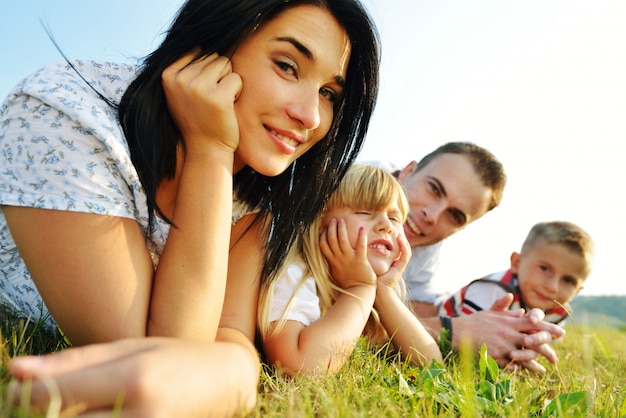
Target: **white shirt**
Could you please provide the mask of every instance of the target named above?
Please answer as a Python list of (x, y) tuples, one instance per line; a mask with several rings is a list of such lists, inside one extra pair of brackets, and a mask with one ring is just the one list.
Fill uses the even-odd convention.
[[(87, 81), (86, 83), (65, 61), (41, 69), (21, 82), (9, 93), (0, 110), (0, 205), (20, 206), (97, 214), (135, 219), (148, 238), (147, 246), (156, 268), (169, 233), (169, 225), (157, 217), (153, 230), (148, 235), (148, 210), (146, 196), (130, 156), (127, 141), (119, 124), (116, 110), (99, 97), (94, 89), (114, 103), (118, 103), (131, 80), (136, 76), (137, 68), (129, 65), (88, 61), (73, 61), (75, 68)], [(8, 229), (4, 213), (0, 208), (0, 304), (8, 307), (19, 316), (37, 321), (46, 317), (45, 326), (55, 326)], [(234, 200), (233, 223), (247, 213), (240, 202)]]

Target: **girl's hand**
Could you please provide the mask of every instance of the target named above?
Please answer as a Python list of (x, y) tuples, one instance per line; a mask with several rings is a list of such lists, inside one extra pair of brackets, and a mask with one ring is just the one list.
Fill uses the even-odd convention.
[(195, 60), (198, 50), (196, 49), (183, 56), (165, 69), (162, 74), (162, 83), (170, 113), (184, 139), (187, 154), (202, 153), (203, 148), (210, 144), (218, 144), (226, 150), (233, 152), (237, 149), (239, 141), (239, 134), (238, 123), (233, 105), (242, 89), (242, 81), (239, 75), (233, 72), (229, 58), (213, 54)]
[(400, 252), (399, 256), (392, 264), (387, 272), (379, 276), (378, 277), (378, 283), (383, 284), (389, 287), (394, 288), (398, 282), (402, 279), (402, 275), (411, 257), (411, 248), (404, 234), (400, 234), (397, 239), (398, 244), (400, 247)]
[(367, 257), (367, 236), (362, 229), (359, 232), (356, 249), (353, 249), (349, 241), (348, 235), (345, 223), (342, 219), (332, 219), (327, 228), (323, 230), (320, 239), (320, 247), (330, 266), (332, 276), (336, 284), (343, 289), (347, 289), (353, 286), (364, 285), (376, 285), (376, 275)]

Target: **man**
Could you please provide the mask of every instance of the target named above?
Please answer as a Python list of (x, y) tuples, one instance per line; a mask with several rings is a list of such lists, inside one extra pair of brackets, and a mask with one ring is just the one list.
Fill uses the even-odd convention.
[(412, 257), (405, 273), (409, 298), (417, 315), (436, 337), (440, 335), (442, 325), (450, 330), (454, 348), (458, 348), (464, 339), (469, 339), (477, 350), (485, 342), (491, 356), (502, 366), (521, 366), (533, 371), (542, 372), (546, 370), (534, 359), (540, 354), (553, 363), (557, 361), (556, 355), (548, 343), (552, 338), (563, 335), (563, 330), (544, 321), (541, 311), (531, 311), (522, 316), (519, 311), (507, 311), (513, 297), (508, 295), (496, 303), (490, 311), (482, 311), (471, 316), (442, 319), (436, 316), (435, 297), (431, 282), (438, 263), (439, 252), (443, 240), (481, 217), (500, 203), (507, 178), (501, 163), (488, 151), (472, 143), (452, 142), (441, 146), (417, 162), (413, 161), (396, 174), (406, 191), (410, 206), (410, 212), (404, 227), (405, 233), (412, 248)]

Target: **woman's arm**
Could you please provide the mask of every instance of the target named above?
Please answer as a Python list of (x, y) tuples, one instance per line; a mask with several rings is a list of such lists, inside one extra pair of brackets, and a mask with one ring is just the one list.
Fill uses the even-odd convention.
[[(66, 405), (80, 405), (88, 411), (98, 411), (110, 414), (116, 409), (118, 400), (123, 399), (122, 416), (183, 416), (187, 417), (230, 416), (243, 413), (255, 405), (260, 365), (258, 355), (252, 343), (254, 337), (258, 291), (258, 277), (262, 251), (261, 226), (257, 225), (244, 234), (253, 216), (246, 216), (233, 228), (228, 286), (221, 325), (217, 332), (217, 342), (205, 342), (166, 338), (141, 338), (66, 350), (60, 353), (42, 357), (15, 358), (11, 365), (11, 371), (19, 382), (34, 376), (31, 399), (34, 405), (47, 406), (49, 399), (49, 383), (53, 381)], [(15, 403), (19, 401), (23, 383), (18, 383), (13, 386)]]
[(234, 153), (238, 145), (239, 135), (233, 104), (242, 86), (240, 77), (232, 72), (230, 61), (215, 54), (192, 63), (195, 51), (182, 57), (163, 72), (162, 79), (169, 110), (184, 140), (184, 155), (175, 194), (173, 204), (169, 207), (173, 224), (156, 273), (150, 307), (148, 335), (171, 336), (214, 341), (222, 310), (228, 267), (231, 226)]
[(220, 329), (230, 329), (238, 331), (251, 342), (255, 339), (258, 300), (260, 287), (260, 277), (265, 245), (264, 222), (253, 223), (255, 215), (251, 214), (243, 217), (232, 229), (227, 286), (223, 309), (220, 322)]
[(126, 337), (145, 337), (152, 278), (154, 271), (145, 243), (145, 237), (134, 219), (65, 211), (3, 206), (3, 210), (13, 237), (40, 293), (55, 320), (74, 345), (108, 341)]
[[(120, 338), (159, 335), (214, 340), (224, 297), (231, 217), (233, 153), (238, 141), (238, 130), (232, 104), (241, 84), (239, 77), (229, 72), (228, 59), (203, 60), (200, 67), (192, 65), (181, 71), (176, 70), (191, 58), (187, 56), (168, 69), (176, 83), (188, 81), (189, 75), (201, 81), (190, 91), (176, 85), (168, 93), (168, 104), (185, 140), (185, 154), (180, 156), (176, 180), (164, 184), (165, 194), (156, 193), (159, 203), (176, 225), (171, 230), (155, 277), (144, 236), (136, 220), (112, 216), (53, 210), (3, 206), (3, 210), (12, 235), (34, 281), (53, 317), (74, 345), (108, 341)], [(221, 78), (216, 94), (208, 95), (204, 89)], [(208, 119), (224, 122), (204, 125)], [(208, 110), (217, 117), (207, 117)], [(195, 111), (185, 108), (190, 105)], [(209, 103), (202, 103), (210, 97)]]
[[(135, 417), (140, 416), (182, 416), (186, 417), (227, 416), (243, 413), (253, 407), (256, 400), (259, 371), (259, 361), (242, 344), (235, 342), (224, 342), (212, 343), (179, 339), (155, 338), (124, 339), (114, 342), (69, 349), (45, 356), (15, 358), (10, 365), (10, 370), (17, 379), (10, 387), (12, 399), (17, 404), (24, 402), (24, 394), (29, 393), (32, 405), (44, 408), (49, 406), (51, 395), (58, 394), (63, 401), (63, 408), (73, 406), (75, 411), (98, 412), (103, 416)], [(51, 411), (55, 416), (59, 411)]]

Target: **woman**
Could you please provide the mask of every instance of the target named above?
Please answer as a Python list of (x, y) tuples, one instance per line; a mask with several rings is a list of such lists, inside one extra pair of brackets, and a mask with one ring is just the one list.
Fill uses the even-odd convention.
[[(46, 363), (35, 368), (40, 375), (56, 375), (62, 394), (87, 403), (88, 408), (110, 408), (119, 390), (126, 391), (125, 407), (154, 408), (163, 414), (165, 404), (179, 404), (176, 414), (232, 413), (254, 402), (259, 363), (252, 345), (260, 278), (273, 278), (295, 238), (315, 218), (361, 148), (376, 99), (379, 56), (377, 35), (371, 21), (357, 0), (321, 1), (232, 1), (190, 0), (183, 6), (160, 47), (151, 54), (140, 68), (78, 61), (44, 69), (19, 85), (9, 96), (2, 110), (0, 141), (5, 156), (1, 195), (2, 269), (13, 273), (1, 288), (5, 304), (24, 315), (45, 317), (49, 309), (48, 327), (57, 324), (76, 346), (131, 337), (136, 339), (64, 353), (56, 357), (13, 363), (13, 372), (20, 378), (31, 372), (29, 361)], [(188, 391), (171, 396), (147, 377), (173, 371), (184, 382), (191, 378), (214, 391), (197, 396)], [(98, 369), (98, 400), (91, 385), (63, 386), (79, 374)], [(131, 363), (140, 375), (134, 379), (120, 363)], [(145, 336), (175, 337), (203, 342), (140, 338)], [(102, 376), (104, 361), (107, 376), (123, 373), (112, 382)], [(167, 360), (185, 358), (177, 365)]]

